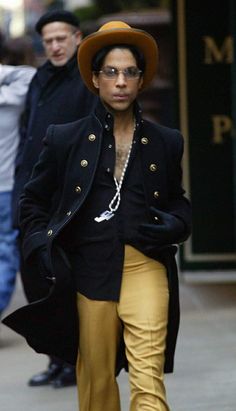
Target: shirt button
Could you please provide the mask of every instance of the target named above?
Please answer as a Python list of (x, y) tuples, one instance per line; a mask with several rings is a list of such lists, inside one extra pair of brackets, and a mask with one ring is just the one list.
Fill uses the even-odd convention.
[(87, 167), (88, 165), (88, 161), (84, 159), (85, 160), (82, 160), (80, 164), (81, 164), (82, 167)]
[(51, 229), (49, 229), (47, 233), (48, 236), (51, 236), (53, 234), (53, 230)]
[(65, 214), (68, 216), (70, 216), (72, 212), (70, 211), (69, 211)]
[(159, 219), (156, 215), (154, 218), (155, 221), (159, 221)]
[(112, 144), (109, 144), (108, 147), (110, 150), (112, 148)]
[(82, 191), (80, 186), (76, 186), (75, 188), (75, 192), (80, 193)]
[(157, 165), (155, 164), (151, 164), (149, 167), (150, 171), (154, 172), (157, 171)]
[(109, 167), (105, 170), (109, 173), (111, 172), (111, 169)]
[(158, 198), (159, 196), (159, 191), (155, 191), (154, 194), (154, 198)]
[(95, 142), (96, 136), (94, 134), (90, 134), (88, 137), (89, 141), (93, 142), (94, 140)]

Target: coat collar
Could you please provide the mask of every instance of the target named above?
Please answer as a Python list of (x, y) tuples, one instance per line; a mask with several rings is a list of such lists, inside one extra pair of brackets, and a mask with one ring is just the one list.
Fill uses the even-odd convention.
[[(104, 129), (107, 131), (113, 130), (114, 120), (113, 116), (106, 108), (100, 99), (97, 105), (95, 110), (95, 114)], [(142, 117), (142, 112), (140, 107), (137, 101), (135, 101), (134, 106), (134, 113), (136, 121), (136, 129), (140, 127), (141, 123), (143, 122)]]
[(37, 72), (37, 76), (38, 80), (42, 87), (46, 85), (53, 77), (56, 77), (61, 75), (72, 76), (74, 75), (75, 70), (78, 71), (77, 61), (76, 52), (73, 57), (63, 66), (62, 67), (58, 67), (54, 66), (48, 59), (41, 67), (40, 66)]

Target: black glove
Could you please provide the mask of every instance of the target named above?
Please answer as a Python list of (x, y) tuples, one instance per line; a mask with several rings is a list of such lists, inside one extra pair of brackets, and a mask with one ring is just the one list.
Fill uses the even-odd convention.
[(51, 271), (49, 258), (46, 246), (42, 246), (37, 249), (36, 252), (37, 259), (39, 271), (42, 276), (43, 277), (49, 281), (52, 282), (54, 282), (54, 278)]
[(179, 219), (173, 215), (159, 210), (151, 206), (150, 210), (153, 218), (153, 224), (142, 224), (139, 226), (139, 230), (142, 234), (151, 239), (158, 245), (162, 246), (163, 245), (167, 245), (181, 242), (183, 236), (185, 232), (185, 226), (183, 222)]

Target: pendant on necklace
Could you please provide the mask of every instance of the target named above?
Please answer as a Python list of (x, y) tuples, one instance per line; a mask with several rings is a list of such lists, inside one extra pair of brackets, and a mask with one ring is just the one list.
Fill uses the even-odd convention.
[(104, 211), (104, 212), (100, 214), (100, 216), (94, 218), (95, 221), (99, 223), (105, 220), (107, 220), (111, 219), (114, 215), (114, 213), (112, 211), (108, 210)]

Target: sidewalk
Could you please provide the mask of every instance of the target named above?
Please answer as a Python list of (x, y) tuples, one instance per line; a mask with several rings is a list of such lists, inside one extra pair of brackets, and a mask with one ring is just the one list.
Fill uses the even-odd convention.
[[(207, 284), (203, 285), (180, 283), (182, 314), (180, 331), (176, 355), (175, 374), (166, 375), (166, 387), (171, 411), (236, 411), (236, 284), (218, 285)], [(50, 387), (33, 388), (27, 387), (27, 380), (35, 373), (44, 369), (47, 363), (47, 357), (34, 353), (26, 344), (23, 339), (5, 326), (1, 325), (0, 332), (0, 411), (77, 411), (76, 387), (72, 387), (56, 390)], [(119, 378), (122, 401), (122, 411), (128, 411), (128, 400), (129, 396), (127, 375), (123, 372)], [(11, 311), (25, 303), (21, 287), (17, 283), (17, 288), (9, 310)]]

